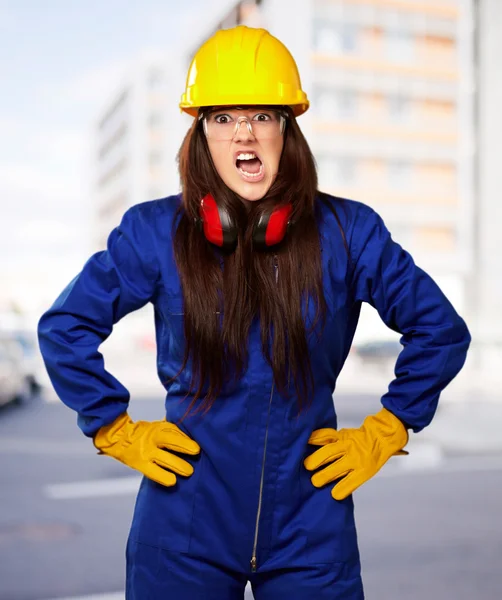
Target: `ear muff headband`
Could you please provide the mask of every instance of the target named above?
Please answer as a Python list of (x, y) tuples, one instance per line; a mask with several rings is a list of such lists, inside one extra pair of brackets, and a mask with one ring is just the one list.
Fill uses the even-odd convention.
[[(197, 225), (209, 242), (228, 252), (233, 252), (237, 246), (238, 234), (237, 226), (223, 207), (218, 206), (211, 194), (207, 194), (201, 201), (199, 209), (200, 218), (195, 220)], [(253, 228), (253, 245), (257, 250), (264, 251), (278, 244), (284, 239), (292, 224), (290, 217), (292, 210), (292, 205), (288, 204), (273, 209), (270, 213), (262, 215)]]

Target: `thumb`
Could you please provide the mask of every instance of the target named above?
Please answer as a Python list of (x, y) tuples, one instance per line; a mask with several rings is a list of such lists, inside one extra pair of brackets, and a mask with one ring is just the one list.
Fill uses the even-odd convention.
[(339, 440), (339, 435), (336, 429), (330, 428), (322, 428), (313, 431), (309, 438), (308, 443), (312, 445), (323, 445), (335, 442)]
[(405, 450), (400, 450), (396, 452), (395, 451), (394, 456), (400, 456), (409, 455), (409, 452)]

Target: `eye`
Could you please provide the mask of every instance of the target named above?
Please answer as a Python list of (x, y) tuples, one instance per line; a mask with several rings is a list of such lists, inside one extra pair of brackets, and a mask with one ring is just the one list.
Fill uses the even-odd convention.
[(272, 115), (267, 113), (259, 113), (253, 117), (253, 120), (256, 121), (264, 122), (269, 121), (273, 119)]
[(230, 115), (226, 114), (219, 114), (214, 117), (215, 122), (219, 123), (220, 124), (226, 124), (230, 123), (232, 119), (231, 119)]

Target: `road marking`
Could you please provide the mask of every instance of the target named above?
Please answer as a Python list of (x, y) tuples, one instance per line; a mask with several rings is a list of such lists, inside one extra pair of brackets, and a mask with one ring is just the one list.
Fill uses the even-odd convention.
[(91, 595), (67, 597), (63, 598), (54, 598), (50, 600), (125, 600), (125, 592), (115, 592), (113, 593), (97, 594)]
[(495, 471), (502, 470), (502, 457), (498, 456), (490, 457), (473, 457), (473, 456), (442, 459), (441, 462), (433, 465), (425, 463), (420, 464), (418, 461), (413, 465), (407, 466), (404, 461), (410, 457), (404, 456), (402, 457), (394, 457), (393, 461), (399, 459), (404, 462), (398, 466), (395, 462), (393, 468), (385, 468), (379, 473), (378, 477), (393, 477), (411, 475), (425, 475), (459, 473), (490, 471)]
[(405, 456), (399, 456), (395, 457), (395, 464), (401, 468), (407, 470), (420, 470), (424, 468), (432, 469), (441, 466), (444, 461), (444, 455), (441, 447), (437, 444), (424, 442), (415, 442), (407, 445), (405, 450), (409, 451), (409, 455)]
[[(80, 596), (76, 597), (54, 598), (50, 600), (125, 600), (125, 592), (115, 592), (114, 593)], [(250, 584), (248, 583), (245, 590), (245, 600), (253, 600), (253, 597)]]
[(132, 477), (124, 477), (56, 484), (51, 484), (44, 487), (44, 495), (49, 498), (59, 500), (98, 497), (131, 494), (137, 493), (141, 481), (141, 477), (134, 476)]
[[(409, 475), (418, 475), (460, 473), (482, 471), (502, 470), (502, 457), (464, 457), (444, 459), (439, 450), (425, 453), (410, 460), (412, 455), (392, 458), (390, 463), (381, 470), (378, 477), (397, 477)], [(137, 493), (141, 480), (141, 476), (133, 476), (55, 484), (51, 484), (44, 487), (44, 495), (49, 498), (59, 500), (100, 497), (133, 494)]]

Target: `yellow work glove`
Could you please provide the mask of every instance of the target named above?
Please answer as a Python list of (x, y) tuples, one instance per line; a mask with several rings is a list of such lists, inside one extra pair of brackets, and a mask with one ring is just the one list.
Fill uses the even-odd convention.
[(330, 465), (312, 475), (311, 481), (315, 487), (321, 487), (340, 478), (340, 480), (333, 488), (331, 494), (334, 499), (342, 500), (377, 473), (392, 455), (409, 454), (401, 449), (408, 443), (408, 432), (405, 426), (395, 415), (384, 408), (376, 414), (366, 417), (361, 428), (335, 430), (331, 428), (317, 429), (311, 435), (307, 443), (322, 447), (306, 458), (304, 464), (307, 470), (313, 471), (325, 465)]
[(133, 423), (127, 412), (122, 414), (111, 424), (101, 427), (94, 437), (94, 445), (104, 454), (112, 457), (144, 474), (148, 478), (164, 486), (173, 486), (176, 482), (176, 477), (174, 473), (187, 477), (193, 474), (193, 468), (191, 464), (164, 449), (168, 449), (191, 455), (197, 455), (200, 451), (200, 446), (190, 438), (174, 424), (166, 421), (140, 421)]

